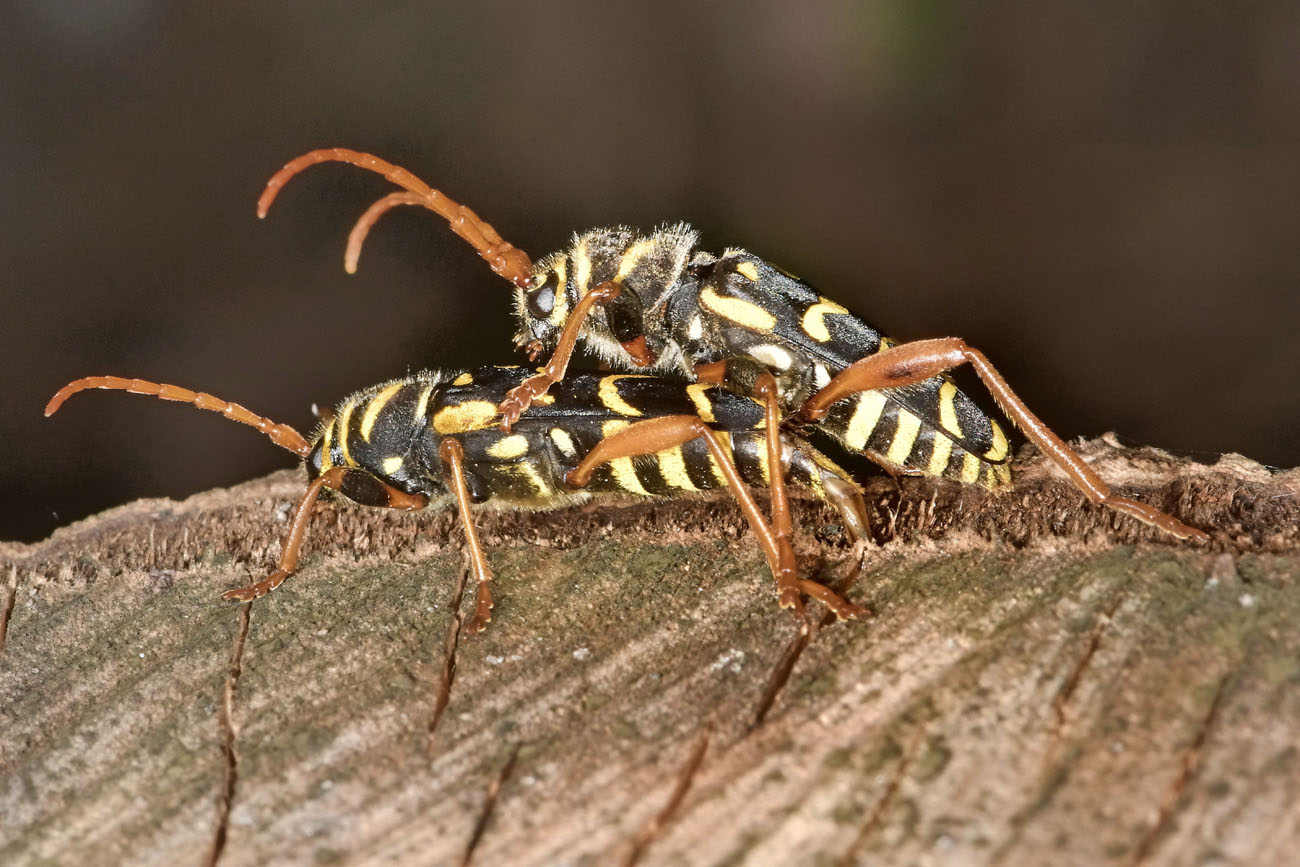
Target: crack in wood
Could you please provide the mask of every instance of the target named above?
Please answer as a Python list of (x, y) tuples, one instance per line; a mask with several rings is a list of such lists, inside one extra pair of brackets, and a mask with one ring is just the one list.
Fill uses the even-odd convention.
[(235, 795), (238, 776), (238, 757), (235, 747), (238, 731), (234, 716), (238, 684), (242, 670), (242, 657), (251, 621), (252, 601), (241, 605), (239, 626), (232, 644), (230, 666), (221, 703), (218, 709), (218, 725), (221, 733), (224, 773), (223, 784), (219, 801), (217, 822), (211, 844), (204, 862), (205, 867), (215, 867), (221, 857), (227, 841), (230, 815)]
[(1097, 619), (1090, 633), (1089, 639), (1084, 651), (1067, 677), (1053, 702), (1053, 707), (1057, 722), (1055, 737), (1058, 742), (1063, 736), (1068, 723), (1066, 708), (1081, 682), (1084, 673), (1092, 661), (1100, 645), (1104, 633), (1125, 597), (1124, 593), (1120, 591)]
[(1145, 864), (1154, 852), (1156, 844), (1170, 824), (1179, 803), (1197, 772), (1201, 755), (1211, 729), (1216, 720), (1233, 674), (1229, 673), (1219, 680), (1212, 700), (1198, 727), (1195, 738), (1182, 757), (1180, 772), (1173, 782), (1157, 813), (1156, 820), (1139, 843), (1132, 862), (1133, 867)]
[[(828, 611), (816, 622), (806, 621), (773, 669), (758, 703), (754, 716), (746, 732), (751, 733), (761, 727), (779, 695), (787, 684), (794, 668), (801, 655), (820, 631), (833, 623), (836, 618), (835, 612)], [(860, 576), (862, 569), (862, 554), (854, 560), (852, 568), (845, 576), (833, 585), (832, 589), (844, 598)]]
[(711, 725), (706, 723), (693, 750), (678, 775), (678, 779), (666, 804), (638, 833), (634, 839), (632, 849), (623, 863), (624, 867), (635, 867), (651, 844), (660, 837), (683, 803), (701, 766), (711, 738)]
[(482, 839), (496, 806), (501, 788), (511, 774), (523, 744), (519, 743), (514, 746), (503, 766), (487, 787), (484, 803), (460, 863), (461, 867), (468, 867), (478, 846)]
[(434, 735), (444, 712), (449, 702), (457, 666), (457, 655), (463, 616), (460, 611), (460, 606), (467, 583), (469, 571), (467, 566), (461, 572), (450, 603), (451, 616), (444, 644), (444, 664), (434, 708), (427, 730), (430, 737)]
[(858, 856), (871, 837), (883, 822), (883, 817), (894, 800), (911, 765), (925, 742), (925, 730), (921, 729), (917, 732), (912, 742), (899, 758), (898, 764), (884, 791), (851, 844), (845, 851), (837, 863), (843, 867), (851, 867), (859, 862)]
[(0, 653), (3, 653), (7, 640), (8, 628), (16, 602), (16, 598), (18, 583), (16, 565), (12, 565), (10, 569), (8, 585), (3, 605), (0, 609)]

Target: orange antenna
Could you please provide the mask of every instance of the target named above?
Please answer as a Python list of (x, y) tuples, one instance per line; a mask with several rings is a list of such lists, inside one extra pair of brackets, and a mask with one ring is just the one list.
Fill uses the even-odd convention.
[(345, 270), (350, 274), (356, 273), (358, 260), (365, 240), (374, 224), (389, 210), (400, 205), (425, 205), (425, 199), (419, 194), (407, 191), (390, 193), (370, 206), (357, 221), (350, 232), (345, 252)]
[[(494, 228), (467, 207), (456, 202), (424, 182), (407, 170), (367, 153), (341, 148), (329, 148), (310, 151), (290, 161), (271, 177), (257, 203), (258, 218), (264, 217), (281, 189), (292, 177), (309, 167), (324, 162), (343, 162), (380, 174), (411, 194), (394, 201), (380, 200), (387, 203), (381, 208), (378, 203), (359, 220), (361, 241), (378, 217), (396, 204), (420, 204), (443, 217), (455, 233), (470, 244), (489, 264), (493, 271), (521, 288), (527, 289), (533, 273), (532, 262), (528, 256), (500, 237)], [(349, 243), (349, 260), (354, 268), (360, 240), (354, 253), (353, 242)]]
[(201, 409), (217, 412), (232, 420), (253, 426), (270, 438), (273, 443), (304, 458), (308, 456), (312, 447), (294, 428), (273, 422), (252, 412), (240, 405), (224, 401), (208, 393), (194, 391), (178, 386), (112, 376), (93, 376), (75, 380), (59, 390), (46, 405), (44, 413), (47, 418), (55, 413), (69, 397), (81, 391), (92, 389), (122, 390), (132, 393), (154, 396), (162, 399), (189, 403)]

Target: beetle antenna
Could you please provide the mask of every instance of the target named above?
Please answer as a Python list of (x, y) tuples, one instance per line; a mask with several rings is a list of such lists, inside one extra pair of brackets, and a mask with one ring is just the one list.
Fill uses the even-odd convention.
[(413, 195), (389, 203), (371, 216), (370, 211), (361, 218), (366, 227), (361, 233), (361, 239), (382, 213), (396, 204), (420, 204), (443, 217), (455, 233), (471, 245), (496, 273), (522, 288), (528, 288), (533, 271), (530, 258), (501, 237), (493, 227), (467, 207), (456, 202), (427, 184), (407, 170), (367, 153), (341, 148), (327, 148), (310, 151), (290, 161), (270, 178), (256, 206), (259, 218), (264, 217), (279, 192), (292, 177), (309, 167), (324, 162), (344, 162), (379, 174)]
[(253, 413), (241, 405), (224, 401), (206, 392), (196, 392), (179, 386), (113, 376), (93, 376), (74, 380), (59, 390), (46, 405), (44, 413), (47, 418), (55, 413), (70, 396), (88, 389), (123, 390), (132, 393), (154, 396), (162, 399), (189, 403), (201, 409), (217, 412), (232, 420), (253, 426), (269, 437), (273, 443), (304, 458), (310, 454), (311, 446), (301, 434), (290, 426), (277, 423)]

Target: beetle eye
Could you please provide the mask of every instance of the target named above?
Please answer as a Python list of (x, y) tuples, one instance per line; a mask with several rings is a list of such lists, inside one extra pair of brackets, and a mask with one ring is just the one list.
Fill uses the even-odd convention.
[(556, 288), (558, 281), (553, 272), (541, 286), (528, 292), (526, 298), (527, 309), (532, 316), (538, 319), (547, 319), (554, 309)]

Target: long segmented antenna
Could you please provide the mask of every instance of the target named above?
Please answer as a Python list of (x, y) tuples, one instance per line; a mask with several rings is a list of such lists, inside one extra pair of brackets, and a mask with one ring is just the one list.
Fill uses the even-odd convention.
[(273, 443), (304, 458), (308, 456), (312, 447), (304, 437), (293, 428), (254, 414), (243, 406), (225, 401), (205, 392), (197, 392), (178, 386), (113, 376), (93, 376), (74, 380), (59, 390), (46, 405), (44, 415), (48, 417), (55, 413), (69, 397), (81, 391), (92, 389), (122, 390), (132, 393), (154, 396), (166, 400), (189, 403), (201, 409), (217, 412), (232, 420), (252, 426), (268, 436)]
[(356, 273), (359, 257), (365, 240), (374, 224), (389, 210), (400, 205), (425, 205), (425, 199), (418, 194), (407, 191), (391, 193), (371, 205), (356, 222), (350, 232), (345, 252), (345, 270), (350, 274)]
[[(523, 289), (527, 289), (534, 270), (529, 256), (501, 238), (495, 229), (471, 210), (434, 189), (407, 170), (367, 153), (341, 148), (328, 148), (310, 151), (290, 161), (271, 177), (257, 203), (258, 218), (264, 217), (281, 189), (291, 178), (308, 167), (325, 162), (343, 162), (380, 174), (413, 195), (413, 199), (390, 203), (375, 213), (361, 234), (361, 240), (375, 220), (394, 204), (420, 204), (443, 217), (455, 233), (474, 247), (481, 257), (488, 262), (493, 271)], [(355, 269), (355, 255), (351, 260)]]

